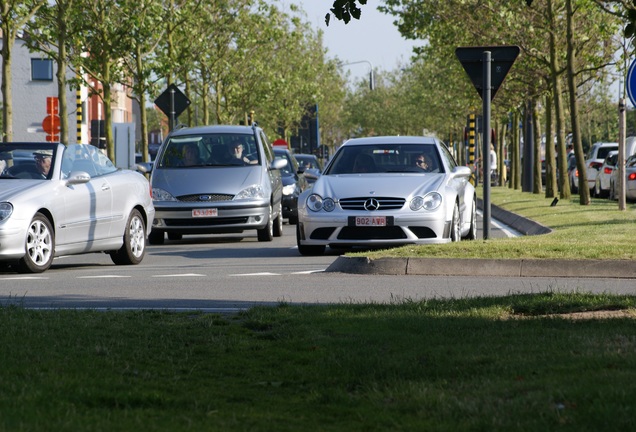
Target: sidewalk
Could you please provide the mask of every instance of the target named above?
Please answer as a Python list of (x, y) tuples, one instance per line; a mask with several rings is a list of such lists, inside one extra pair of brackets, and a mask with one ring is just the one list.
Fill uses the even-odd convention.
[[(352, 257), (340, 256), (325, 271), (336, 272), (361, 274), (408, 275), (454, 276), (536, 277), (608, 278), (636, 278), (636, 263), (629, 261), (584, 260), (496, 259), (460, 259), (428, 258), (383, 258), (372, 260), (366, 257)], [(491, 217), (526, 235), (550, 234), (552, 229), (491, 204)], [(477, 204), (481, 209), (482, 203), (479, 199)]]

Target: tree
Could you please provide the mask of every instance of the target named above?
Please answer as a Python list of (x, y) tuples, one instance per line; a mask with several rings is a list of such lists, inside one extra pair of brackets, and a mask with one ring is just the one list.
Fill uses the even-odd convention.
[(2, 138), (4, 142), (13, 141), (13, 136), (12, 82), (11, 68), (12, 62), (12, 50), (19, 33), (20, 33), (25, 25), (36, 13), (40, 8), (46, 4), (46, 0), (30, 0), (26, 1), (8, 0), (0, 0), (0, 29), (3, 41), (1, 50), (2, 60), (2, 84), (1, 89), (3, 97), (2, 106), (2, 123), (4, 127), (2, 133)]

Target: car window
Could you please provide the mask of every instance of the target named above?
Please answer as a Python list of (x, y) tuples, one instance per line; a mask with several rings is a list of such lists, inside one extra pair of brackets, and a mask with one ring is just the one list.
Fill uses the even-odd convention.
[[(373, 145), (366, 145), (344, 146), (339, 149), (328, 169), (327, 175), (333, 174), (382, 173), (400, 172), (423, 173), (428, 172), (439, 173), (445, 171), (436, 145), (390, 144), (375, 144)], [(419, 168), (416, 162), (422, 155), (429, 159), (429, 168), (425, 170)]]
[(597, 155), (597, 159), (605, 159), (611, 151), (613, 151), (617, 150), (617, 147), (610, 146), (606, 146), (604, 147), (599, 147), (598, 150)]
[(243, 161), (250, 161), (250, 164), (261, 164), (260, 156), (254, 136), (250, 134), (222, 133), (204, 134), (182, 135), (169, 137), (161, 148), (161, 154), (158, 166), (164, 168), (189, 168), (219, 166), (244, 166)]
[[(446, 161), (449, 168), (449, 169), (453, 170), (457, 165), (457, 164), (454, 158), (447, 148), (444, 144), (441, 144), (440, 147), (442, 150), (442, 156)], [(495, 167), (490, 167), (493, 168)]]
[(96, 177), (108, 174), (117, 171), (117, 168), (108, 157), (95, 146), (83, 144), (73, 144), (66, 147), (62, 160), (62, 175), (65, 179), (72, 171), (79, 171), (88, 173), (92, 177)]
[(274, 156), (273, 149), (266, 136), (262, 130), (259, 130), (259, 136), (261, 141), (263, 145), (263, 147), (268, 163), (270, 163), (274, 160)]

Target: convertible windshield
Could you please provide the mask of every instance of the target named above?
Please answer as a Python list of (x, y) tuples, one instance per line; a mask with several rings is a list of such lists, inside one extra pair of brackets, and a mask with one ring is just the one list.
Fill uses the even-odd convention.
[(256, 143), (253, 135), (241, 134), (200, 134), (174, 137), (168, 139), (164, 146), (159, 166), (167, 168), (185, 168), (219, 166), (239, 166), (260, 164), (259, 156)]
[(388, 144), (386, 145), (365, 145), (345, 146), (334, 155), (334, 160), (325, 174), (385, 173), (405, 172), (410, 173), (443, 173), (444, 169), (436, 146), (424, 144)]

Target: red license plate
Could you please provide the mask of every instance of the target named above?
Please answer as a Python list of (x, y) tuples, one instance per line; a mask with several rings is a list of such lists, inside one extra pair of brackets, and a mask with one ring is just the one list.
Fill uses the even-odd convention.
[(355, 220), (355, 226), (386, 226), (386, 217), (382, 216), (376, 216), (374, 217), (356, 217)]
[(216, 209), (193, 209), (192, 212), (192, 217), (217, 217), (218, 215), (218, 210)]

